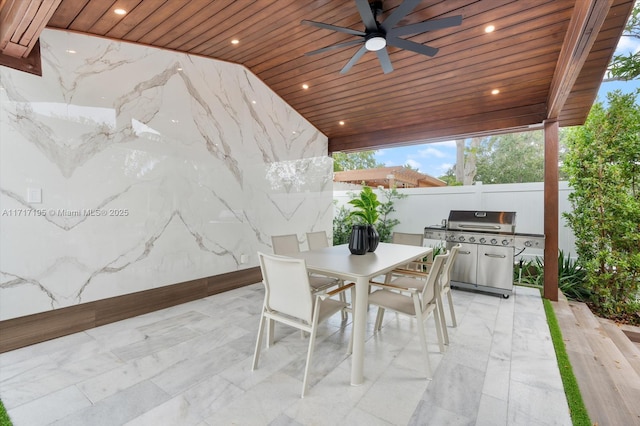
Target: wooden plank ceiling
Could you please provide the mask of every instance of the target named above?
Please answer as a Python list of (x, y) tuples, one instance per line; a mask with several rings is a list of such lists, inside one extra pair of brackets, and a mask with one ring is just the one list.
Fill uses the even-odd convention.
[[(394, 72), (385, 75), (374, 52), (368, 52), (344, 76), (338, 73), (360, 46), (353, 46), (305, 57), (306, 52), (357, 38), (350, 35), (304, 25), (299, 22), (306, 19), (360, 30), (364, 29), (355, 2), (351, 0), (257, 0), (253, 1), (213, 0), (62, 0), (47, 26), (165, 48), (242, 64), (254, 73), (303, 116), (329, 137), (330, 151), (345, 151), (439, 140), (459, 135), (492, 132), (499, 129), (527, 128), (546, 120), (552, 81), (560, 63), (559, 58), (578, 1), (600, 5), (592, 10), (606, 10), (611, 6), (592, 46), (581, 56), (584, 63), (572, 88), (557, 117), (561, 126), (583, 124), (633, 4), (633, 0), (423, 0), (396, 27), (431, 19), (462, 15), (463, 25), (405, 37), (409, 40), (439, 48), (438, 55), (431, 57), (387, 46)], [(380, 22), (392, 12), (403, 0), (384, 0)], [(118, 15), (113, 12), (117, 8), (126, 9), (127, 15)], [(495, 32), (485, 33), (485, 26), (495, 25)], [(580, 30), (587, 34), (593, 27)]]

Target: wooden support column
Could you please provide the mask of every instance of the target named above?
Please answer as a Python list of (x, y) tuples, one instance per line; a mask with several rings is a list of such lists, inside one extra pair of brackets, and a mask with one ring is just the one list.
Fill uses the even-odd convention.
[(544, 213), (544, 230), (545, 238), (544, 261), (544, 297), (552, 301), (558, 301), (558, 252), (559, 206), (559, 186), (558, 182), (559, 178), (558, 168), (559, 134), (559, 124), (557, 120), (545, 120), (544, 125)]

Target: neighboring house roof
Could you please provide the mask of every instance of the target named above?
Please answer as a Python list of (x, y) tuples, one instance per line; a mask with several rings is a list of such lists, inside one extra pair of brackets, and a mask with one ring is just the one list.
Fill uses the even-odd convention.
[(446, 182), (429, 175), (401, 166), (364, 169), (334, 172), (334, 182), (343, 182), (357, 184), (364, 184), (374, 188), (380, 186), (387, 188), (394, 186), (398, 188), (433, 187), (446, 186)]

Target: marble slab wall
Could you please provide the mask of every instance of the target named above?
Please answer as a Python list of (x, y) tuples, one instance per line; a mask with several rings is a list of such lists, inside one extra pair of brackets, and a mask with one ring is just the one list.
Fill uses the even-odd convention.
[(332, 229), (332, 161), (327, 155), (327, 139), (243, 66), (174, 52), (54, 30), (45, 30), (41, 38), (43, 69), (42, 78), (0, 66), (0, 316), (2, 320), (257, 266), (257, 250), (271, 252), (270, 235), (296, 232), (303, 244), (306, 231)]

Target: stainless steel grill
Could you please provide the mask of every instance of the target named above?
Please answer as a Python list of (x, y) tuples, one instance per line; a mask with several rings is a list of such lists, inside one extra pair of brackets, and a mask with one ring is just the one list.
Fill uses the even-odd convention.
[(543, 248), (544, 244), (544, 236), (537, 234), (515, 234), (516, 218), (516, 212), (494, 211), (451, 210), (446, 225), (438, 226), (429, 226), (424, 229), (424, 236), (428, 239), (437, 239), (445, 241), (448, 249), (457, 244), (461, 244), (457, 260), (453, 266), (451, 278), (453, 286), (475, 289), (500, 294), (507, 298), (512, 293), (513, 285), (513, 271), (515, 250), (515, 246)]

